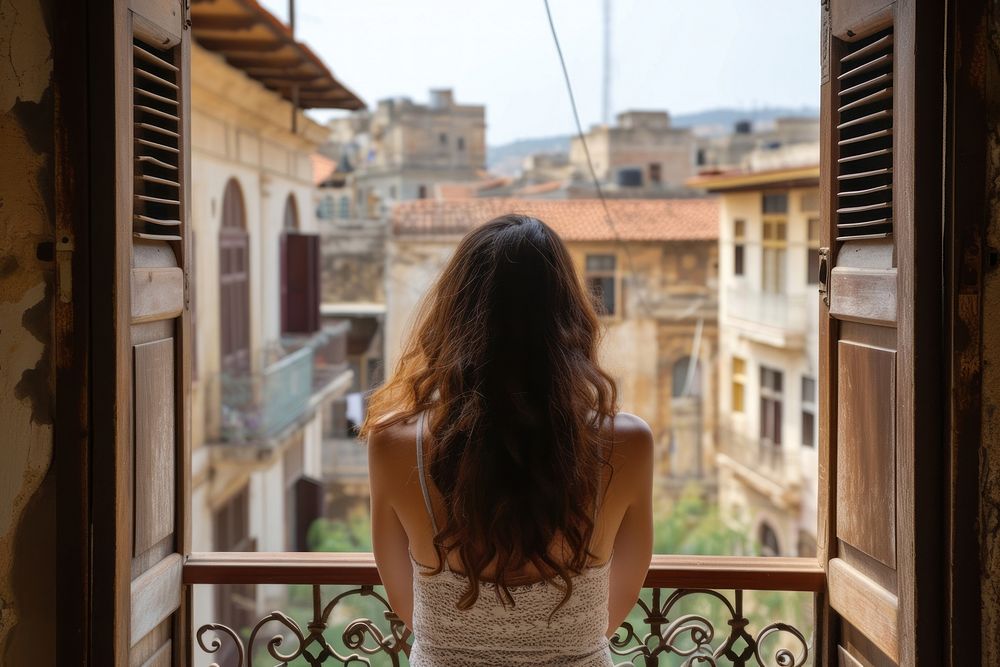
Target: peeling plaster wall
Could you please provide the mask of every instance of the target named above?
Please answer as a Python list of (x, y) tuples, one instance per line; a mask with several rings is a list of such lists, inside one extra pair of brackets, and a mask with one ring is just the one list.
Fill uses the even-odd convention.
[(988, 221), (985, 239), (988, 267), (984, 274), (982, 307), (983, 329), (982, 446), (980, 452), (980, 494), (981, 502), (979, 516), (981, 575), (981, 606), (982, 620), (981, 633), (983, 666), (1000, 667), (1000, 259), (997, 255), (1000, 251), (1000, 85), (1000, 7), (994, 2), (989, 31), (987, 62), (987, 97), (989, 128), (986, 194)]
[(49, 468), (52, 460), (52, 423), (54, 387), (51, 361), (53, 268), (51, 258), (53, 235), (53, 104), (51, 87), (52, 64), (49, 31), (51, 0), (0, 0), (0, 418), (3, 422), (0, 438), (0, 665), (46, 665), (55, 663), (52, 623), (55, 612), (55, 479)]

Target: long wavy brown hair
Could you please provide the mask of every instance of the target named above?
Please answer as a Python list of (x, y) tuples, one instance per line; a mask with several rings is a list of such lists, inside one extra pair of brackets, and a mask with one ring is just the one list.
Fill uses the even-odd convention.
[(456, 606), (469, 609), (479, 597), (482, 573), (492, 563), (496, 594), (504, 605), (514, 603), (509, 584), (511, 574), (531, 562), (541, 575), (565, 591), (560, 607), (572, 594), (572, 577), (588, 566), (602, 466), (608, 464), (601, 426), (612, 422), (618, 406), (615, 382), (597, 363), (600, 328), (591, 299), (580, 281), (565, 245), (554, 231), (536, 218), (505, 214), (467, 233), (419, 309), (414, 331), (390, 380), (372, 396), (361, 434), (365, 437), (426, 412), (428, 417), (428, 472), (444, 499), (445, 519), (434, 539), (440, 572), (449, 553), (456, 551), (469, 581)]

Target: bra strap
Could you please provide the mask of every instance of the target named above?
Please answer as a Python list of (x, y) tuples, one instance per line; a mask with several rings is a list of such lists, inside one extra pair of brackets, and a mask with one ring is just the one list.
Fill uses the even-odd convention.
[(432, 506), (428, 487), (426, 482), (424, 468), (423, 436), (424, 430), (424, 419), (425, 413), (421, 413), (418, 417), (416, 441), (416, 456), (418, 476), (426, 510), (430, 518), (431, 524), (435, 535), (439, 532)]

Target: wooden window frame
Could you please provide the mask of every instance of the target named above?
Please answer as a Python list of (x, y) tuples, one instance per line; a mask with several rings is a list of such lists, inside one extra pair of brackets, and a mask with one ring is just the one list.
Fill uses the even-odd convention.
[(779, 295), (787, 293), (788, 229), (788, 220), (787, 215), (765, 215), (762, 220), (761, 251), (761, 291), (766, 293)]
[(741, 277), (746, 276), (746, 268), (745, 264), (746, 258), (747, 221), (743, 218), (738, 218), (733, 220), (732, 228), (733, 230), (733, 275)]
[[(599, 304), (598, 313), (599, 317), (607, 319), (620, 319), (622, 309), (620, 300), (621, 296), (619, 269), (620, 263), (615, 252), (594, 252), (585, 254), (584, 261), (584, 281), (588, 290), (595, 300), (595, 306)], [(603, 298), (603, 286), (600, 296), (595, 289), (595, 281), (608, 281), (612, 281), (612, 307), (609, 313)], [(604, 259), (611, 258), (612, 268), (600, 268), (594, 269), (590, 268), (591, 260)]]
[[(759, 393), (760, 421), (759, 428), (761, 442), (779, 449), (783, 447), (783, 423), (785, 408), (784, 394), (785, 374), (783, 370), (764, 365), (758, 367), (759, 379), (758, 383)], [(775, 378), (776, 382), (768, 381)]]
[(747, 366), (745, 357), (733, 356), (731, 359), (731, 392), (730, 397), (731, 403), (730, 408), (732, 413), (746, 414), (746, 393), (747, 379), (746, 370)]

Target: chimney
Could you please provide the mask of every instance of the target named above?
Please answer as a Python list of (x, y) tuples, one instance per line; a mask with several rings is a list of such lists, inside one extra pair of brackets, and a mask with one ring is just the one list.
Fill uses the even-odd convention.
[(430, 92), (430, 105), (432, 109), (441, 110), (449, 108), (454, 105), (454, 98), (452, 89), (432, 89)]

